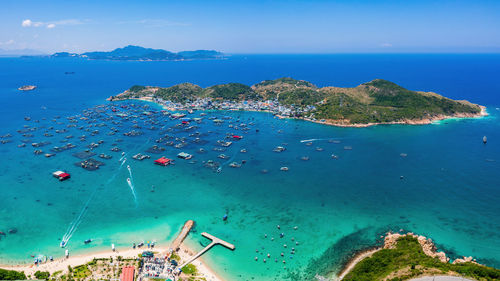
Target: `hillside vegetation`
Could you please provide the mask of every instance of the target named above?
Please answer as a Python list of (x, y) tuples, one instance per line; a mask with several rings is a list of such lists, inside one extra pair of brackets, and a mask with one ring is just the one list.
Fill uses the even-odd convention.
[(280, 78), (275, 80), (267, 80), (256, 84), (250, 87), (239, 83), (231, 83), (202, 88), (194, 84), (184, 83), (166, 88), (135, 86), (112, 99), (137, 98), (143, 96), (151, 96), (182, 104), (202, 98), (211, 98), (216, 100), (236, 102), (243, 101), (275, 101), (284, 106), (295, 109), (309, 107), (306, 115), (301, 115), (304, 111), (297, 110), (295, 117), (305, 117), (319, 120), (323, 119), (331, 123), (354, 124), (383, 123), (430, 119), (441, 116), (472, 116), (477, 115), (482, 111), (479, 106), (466, 101), (455, 101), (431, 92), (421, 92), (409, 90), (389, 81), (378, 79), (365, 83), (353, 88), (327, 87), (319, 88), (310, 82), (288, 78)]
[(455, 264), (442, 262), (437, 258), (430, 257), (424, 253), (416, 237), (405, 236), (398, 239), (395, 249), (383, 249), (375, 253), (370, 257), (364, 259), (360, 262), (344, 277), (343, 281), (376, 281), (380, 280), (397, 281), (407, 280), (424, 274), (433, 275), (454, 275), (470, 277), (480, 281), (485, 280), (491, 281), (496, 280), (500, 280), (500, 270), (471, 262), (459, 263)]

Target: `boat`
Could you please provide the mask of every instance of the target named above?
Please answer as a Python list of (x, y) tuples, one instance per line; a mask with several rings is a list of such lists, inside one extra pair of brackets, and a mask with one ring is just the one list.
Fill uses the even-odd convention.
[(155, 163), (155, 164), (163, 166), (167, 166), (171, 164), (172, 164), (173, 161), (172, 160), (165, 157), (162, 157), (154, 161)]
[(216, 156), (221, 159), (226, 159), (230, 157), (224, 154), (219, 154), (221, 155)]
[(487, 137), (485, 136), (483, 136), (483, 143), (486, 144), (487, 142)]
[(228, 214), (225, 214), (223, 217), (223, 221), (227, 221), (228, 217)]
[(24, 85), (20, 87), (19, 86), (18, 90), (23, 91), (31, 91), (37, 88), (37, 86), (33, 85)]
[(66, 242), (65, 241), (61, 241), (60, 246), (62, 248), (64, 248), (66, 246)]
[(57, 171), (53, 173), (53, 176), (57, 178), (61, 181), (63, 181), (69, 179), (71, 177), (70, 174), (62, 171)]
[(288, 171), (289, 169), (290, 168), (283, 166), (285, 167), (281, 167), (280, 170), (283, 171)]
[(113, 252), (115, 252), (115, 246), (113, 243), (111, 246)]
[(193, 156), (190, 154), (183, 152), (182, 152), (178, 154), (177, 157), (183, 159), (188, 160), (192, 158)]
[(282, 152), (286, 150), (286, 148), (282, 146), (278, 146), (274, 148), (273, 151), (276, 152)]
[(92, 239), (88, 239), (84, 241), (84, 244), (88, 244), (92, 242)]
[(241, 164), (236, 162), (233, 162), (229, 164), (230, 167), (235, 168), (240, 168), (241, 166)]
[(68, 258), (69, 256), (69, 251), (67, 248), (65, 251), (65, 257)]

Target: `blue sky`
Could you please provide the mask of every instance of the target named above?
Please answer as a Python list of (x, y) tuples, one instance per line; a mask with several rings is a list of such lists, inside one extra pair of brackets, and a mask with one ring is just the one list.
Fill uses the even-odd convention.
[(46, 52), (71, 51), (109, 50), (131, 44), (174, 51), (200, 49), (214, 49), (229, 53), (316, 53), (429, 52), (451, 53), (462, 52), (500, 52), (500, 1), (426, 1), (378, 1), (374, 0), (332, 1), (260, 1), (172, 1), (164, 0), (152, 1), (104, 0), (70, 1), (43, 1), (1, 0), (0, 5), (0, 49), (34, 49)]

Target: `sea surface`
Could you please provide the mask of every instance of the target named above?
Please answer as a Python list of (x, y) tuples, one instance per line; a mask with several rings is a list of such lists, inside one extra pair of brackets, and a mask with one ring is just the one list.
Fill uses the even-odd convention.
[[(234, 55), (225, 60), (170, 62), (132, 62), (37, 58), (0, 58), (0, 135), (12, 134), (0, 148), (0, 232), (0, 264), (33, 263), (32, 255), (62, 257), (61, 238), (72, 255), (110, 249), (112, 242), (119, 248), (130, 248), (133, 242), (156, 241), (159, 246), (167, 246), (188, 218), (196, 221), (195, 231), (186, 239), (189, 246), (199, 250), (209, 242), (200, 233), (207, 232), (235, 244), (235, 252), (218, 246), (203, 256), (204, 260), (222, 276), (230, 280), (299, 280), (336, 273), (344, 262), (357, 251), (380, 243), (380, 236), (389, 231), (410, 231), (430, 237), (451, 257), (472, 256), (485, 265), (500, 267), (500, 85), (498, 81), (500, 55)], [(447, 120), (424, 126), (388, 125), (365, 128), (341, 128), (288, 119), (276, 119), (271, 114), (254, 112), (196, 112), (186, 117), (203, 117), (203, 121), (190, 130), (164, 115), (155, 104), (134, 101), (110, 104), (105, 99), (135, 85), (169, 86), (183, 82), (191, 82), (204, 87), (227, 82), (253, 83), (286, 76), (310, 81), (318, 86), (352, 87), (376, 78), (386, 79), (412, 90), (433, 91), (454, 99), (465, 99), (488, 107), (489, 117)], [(95, 171), (88, 171), (74, 164), (82, 160), (72, 155), (100, 140), (104, 141), (92, 151), (112, 155), (112, 159), (93, 158), (106, 164)], [(46, 154), (52, 147), (72, 143), (77, 146), (49, 158), (34, 154), (31, 142), (51, 142), (41, 148)], [(214, 151), (218, 140), (225, 140), (226, 133), (244, 136), (224, 151)], [(153, 164), (153, 160), (162, 156), (176, 158), (175, 165), (164, 167)], [(187, 145), (181, 149), (155, 141), (166, 134), (175, 145), (185, 138)], [(60, 182), (51, 175), (56, 169), (71, 173), (71, 180)], [(193, 154), (194, 163), (175, 157), (181, 150)], [(26, 84), (38, 85), (35, 91), (21, 93), (17, 88)], [(151, 155), (151, 159), (138, 161), (131, 158), (136, 152)], [(220, 170), (205, 167), (208, 159), (220, 163)], [(145, 152), (156, 143), (165, 149), (159, 153)], [(131, 130), (141, 131), (141, 136), (123, 136)], [(228, 163), (245, 161), (240, 168), (231, 168)], [(219, 127), (208, 118), (225, 118)], [(287, 147), (282, 153), (272, 152), (277, 145)], [(487, 135), (488, 143), (483, 145), (482, 137)], [(120, 152), (111, 151), (111, 147), (120, 147)], [(82, 242), (90, 238), (94, 241), (87, 245)], [(223, 152), (229, 159), (217, 158)], [(228, 213), (228, 221), (221, 220)]]

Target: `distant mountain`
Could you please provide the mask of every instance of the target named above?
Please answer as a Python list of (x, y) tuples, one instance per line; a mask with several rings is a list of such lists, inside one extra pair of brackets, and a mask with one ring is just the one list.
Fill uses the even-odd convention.
[(123, 48), (118, 48), (112, 51), (106, 52), (86, 52), (82, 54), (63, 52), (54, 53), (51, 57), (65, 58), (74, 57), (85, 58), (95, 60), (121, 60), (144, 61), (160, 61), (181, 60), (204, 59), (216, 59), (224, 57), (223, 53), (217, 51), (211, 50), (181, 51), (183, 52), (175, 53), (160, 49), (145, 48), (143, 47), (130, 45)]

